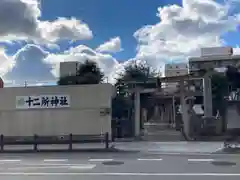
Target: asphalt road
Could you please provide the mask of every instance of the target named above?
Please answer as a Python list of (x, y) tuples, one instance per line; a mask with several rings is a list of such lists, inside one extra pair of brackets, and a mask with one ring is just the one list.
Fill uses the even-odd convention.
[(131, 153), (57, 153), (15, 154), (0, 154), (0, 178), (3, 178), (7, 180), (27, 180), (31, 179), (38, 180), (42, 179), (47, 180), (79, 180), (80, 178), (86, 180), (115, 180), (130, 179), (137, 180), (142, 179), (155, 180), (191, 180), (193, 179), (198, 180), (202, 179), (209, 180), (221, 179), (236, 180), (240, 179), (240, 156), (236, 155), (186, 155), (188, 154), (181, 155), (151, 154), (149, 153), (133, 152)]

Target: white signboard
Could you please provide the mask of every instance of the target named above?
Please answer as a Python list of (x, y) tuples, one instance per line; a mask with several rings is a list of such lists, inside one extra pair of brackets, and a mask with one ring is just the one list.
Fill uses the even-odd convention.
[(41, 95), (37, 96), (16, 96), (16, 108), (19, 109), (30, 109), (47, 108), (63, 108), (70, 107), (70, 96), (68, 95)]
[(202, 57), (207, 56), (231, 56), (233, 54), (233, 50), (232, 47), (211, 47), (207, 48), (202, 48), (201, 51), (201, 55)]

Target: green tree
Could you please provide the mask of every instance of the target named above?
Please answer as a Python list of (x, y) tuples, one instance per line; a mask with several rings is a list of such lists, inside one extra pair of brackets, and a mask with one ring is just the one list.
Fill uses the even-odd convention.
[(212, 76), (211, 80), (212, 82), (212, 88), (213, 100), (216, 101), (221, 101), (225, 100), (225, 96), (229, 95), (228, 94), (228, 87), (229, 83), (227, 77), (222, 73), (214, 73)]
[(85, 84), (98, 84), (102, 82), (103, 82), (104, 78), (104, 73), (103, 73), (95, 62), (87, 60), (79, 66), (77, 73), (75, 76), (69, 76), (61, 77), (58, 82), (58, 85), (68, 85)]
[[(239, 90), (240, 86), (240, 80), (239, 82), (240, 76), (240, 72), (239, 72), (237, 67), (232, 66), (228, 66), (226, 72), (224, 73), (217, 73), (213, 74), (212, 79), (212, 84), (213, 104), (213, 109), (215, 114), (218, 109), (223, 121), (223, 124), (226, 125), (226, 116), (227, 104), (227, 100), (225, 97), (229, 96), (229, 92), (233, 91), (237, 92)], [(226, 130), (226, 126), (224, 126), (223, 127), (223, 131), (225, 131)]]
[[(113, 117), (116, 114), (121, 115), (128, 114), (125, 112), (129, 112), (129, 107), (130, 109), (133, 105), (133, 95), (132, 91), (135, 85), (139, 86), (143, 88), (156, 88), (157, 81), (156, 80), (157, 73), (154, 72), (149, 66), (145, 64), (140, 64), (134, 63), (124, 67), (123, 73), (119, 74), (119, 76), (116, 81), (115, 86), (117, 91), (117, 95), (115, 99), (113, 101), (113, 112), (117, 113), (113, 113)], [(141, 95), (141, 106), (147, 108), (149, 103), (148, 102), (148, 101), (150, 94), (145, 94)]]
[[(239, 67), (228, 66), (228, 68), (226, 74), (229, 84), (229, 92), (235, 92), (238, 97), (237, 98), (238, 100), (240, 93), (240, 76)], [(240, 114), (240, 103), (237, 101), (236, 105), (239, 116)]]
[(226, 76), (228, 80), (230, 88), (231, 86), (231, 91), (238, 91), (236, 90), (240, 88), (240, 80), (239, 82), (240, 76), (240, 71), (239, 73), (238, 68), (231, 66), (229, 66), (227, 67)]
[(212, 80), (211, 78), (212, 84), (212, 95), (213, 109), (213, 113), (216, 114), (218, 110), (222, 121), (222, 132), (225, 132), (226, 128), (226, 125), (227, 101), (225, 97), (228, 95), (228, 80), (224, 73), (217, 73), (217, 72), (212, 75)]
[(157, 73), (153, 70), (147, 65), (146, 64), (142, 64), (132, 63), (134, 64), (130, 64), (124, 68), (124, 72), (119, 74), (119, 76), (117, 79), (115, 86), (117, 90), (117, 93), (122, 95), (125, 96), (129, 95), (129, 91), (136, 85), (145, 88), (154, 88), (154, 85), (156, 88), (156, 81)]

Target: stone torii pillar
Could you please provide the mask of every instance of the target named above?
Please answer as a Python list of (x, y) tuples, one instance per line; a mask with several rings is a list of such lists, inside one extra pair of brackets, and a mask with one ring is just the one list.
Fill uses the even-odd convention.
[(189, 117), (188, 112), (188, 106), (185, 99), (185, 91), (184, 80), (180, 80), (180, 101), (182, 114), (182, 118), (184, 129), (183, 129), (185, 133), (186, 136), (189, 137), (190, 129)]
[(204, 105), (204, 116), (207, 117), (212, 117), (212, 93), (211, 78), (209, 75), (205, 75), (203, 78), (203, 89)]
[(140, 112), (140, 91), (136, 90), (134, 93), (134, 133), (135, 137), (139, 137), (140, 135), (140, 125), (141, 121)]
[(131, 91), (134, 95), (134, 133), (135, 137), (140, 137), (141, 133), (141, 110), (140, 99), (140, 95), (146, 93), (153, 93), (157, 91), (157, 89), (155, 88), (144, 89), (142, 88), (136, 87)]

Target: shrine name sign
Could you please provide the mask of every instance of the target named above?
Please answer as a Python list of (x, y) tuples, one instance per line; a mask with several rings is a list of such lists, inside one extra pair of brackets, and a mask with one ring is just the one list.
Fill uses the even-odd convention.
[(16, 96), (16, 109), (34, 109), (51, 108), (65, 108), (70, 107), (70, 96), (68, 95), (40, 95), (38, 96)]

